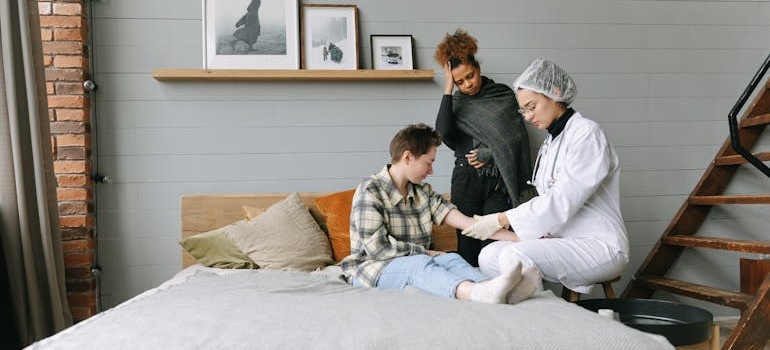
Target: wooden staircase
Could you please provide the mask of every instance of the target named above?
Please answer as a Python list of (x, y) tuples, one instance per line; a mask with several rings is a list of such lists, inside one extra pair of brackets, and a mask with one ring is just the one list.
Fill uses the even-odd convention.
[[(757, 87), (770, 66), (769, 55), (729, 115), (731, 133), (690, 194), (639, 268), (622, 294), (623, 298), (651, 298), (656, 290), (689, 297), (742, 310), (742, 316), (721, 349), (730, 350), (762, 349), (770, 338), (770, 273), (766, 277), (754, 295), (721, 289), (664, 277), (685, 248), (702, 248), (761, 254), (770, 254), (770, 230), (763, 233), (766, 240), (746, 240), (695, 236), (707, 217), (711, 208), (718, 205), (758, 205), (770, 204), (770, 169), (763, 163), (770, 161), (770, 152), (749, 153), (770, 123), (770, 80), (764, 83), (739, 122), (735, 117)], [(752, 165), (769, 177), (756, 194), (729, 195), (724, 192), (739, 168)]]

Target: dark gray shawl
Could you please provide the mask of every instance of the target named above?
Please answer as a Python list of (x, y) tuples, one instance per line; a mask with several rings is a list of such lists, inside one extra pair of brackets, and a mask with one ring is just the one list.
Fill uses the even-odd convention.
[[(511, 88), (505, 85), (496, 83), (490, 79), (482, 77), (485, 81), (481, 90), (474, 97), (456, 91), (453, 97), (453, 111), (458, 127), (476, 141), (480, 142), (491, 150), (494, 162), (505, 184), (514, 207), (530, 198), (531, 192), (526, 182), (530, 179), (532, 170), (528, 135), (523, 119), (518, 112), (518, 105), (514, 93)], [(479, 170), (485, 172), (489, 165)]]

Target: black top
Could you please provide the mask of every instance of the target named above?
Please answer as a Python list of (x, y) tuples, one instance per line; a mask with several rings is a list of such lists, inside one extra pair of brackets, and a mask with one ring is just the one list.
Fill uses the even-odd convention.
[[(450, 149), (454, 150), (454, 157), (465, 159), (465, 155), (469, 153), (473, 148), (473, 138), (459, 129), (457, 126), (453, 112), (453, 99), (452, 95), (444, 94), (442, 98), (436, 121), (436, 131), (441, 134), (444, 142)], [(490, 83), (490, 80), (486, 77), (482, 76), (482, 87)]]
[(557, 136), (562, 132), (566, 125), (568, 121), (575, 112), (572, 108), (568, 108), (565, 112), (548, 127), (547, 130), (551, 136), (555, 138)]

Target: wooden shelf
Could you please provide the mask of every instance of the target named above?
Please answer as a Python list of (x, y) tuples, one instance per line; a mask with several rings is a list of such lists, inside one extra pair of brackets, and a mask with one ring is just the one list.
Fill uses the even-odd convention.
[(157, 81), (428, 81), (434, 78), (434, 70), (303, 70), (264, 70), (228, 69), (154, 69), (152, 75)]

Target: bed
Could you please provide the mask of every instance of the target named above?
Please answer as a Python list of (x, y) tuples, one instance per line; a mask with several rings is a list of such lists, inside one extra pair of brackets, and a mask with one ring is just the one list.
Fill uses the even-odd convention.
[[(222, 258), (223, 247), (208, 249), (219, 254), (218, 263), (213, 263), (200, 251), (183, 244), (182, 270), (168, 281), (52, 336), (30, 345), (28, 349), (414, 349), (434, 348), (493, 349), (674, 349), (663, 337), (642, 332), (567, 302), (547, 290), (516, 305), (494, 305), (455, 300), (428, 295), (414, 289), (391, 291), (354, 287), (346, 283), (336, 262), (344, 253), (344, 243), (338, 235), (344, 235), (346, 200), (353, 192), (345, 191), (336, 193), (291, 193), (232, 195), (187, 195), (182, 197), (182, 236), (180, 244), (205, 237), (215, 237), (228, 244), (233, 242), (247, 262)], [(327, 244), (302, 232), (304, 224), (283, 222), (276, 218), (276, 208), (292, 199), (302, 214), (291, 213), (290, 218), (307, 214), (321, 231)], [(266, 245), (250, 249), (235, 239), (236, 225), (254, 224), (259, 221), (261, 231), (278, 230), (290, 243), (284, 246), (273, 237), (261, 236), (249, 244)], [(454, 234), (450, 227), (434, 227), (435, 249), (451, 249)], [(313, 259), (291, 256), (290, 261), (280, 261), (269, 254), (291, 255), (294, 250)], [(313, 242), (321, 247), (308, 252), (304, 242)], [(231, 241), (222, 240), (223, 232)], [(314, 263), (323, 265), (309, 270)], [(321, 261), (315, 256), (320, 249)], [(280, 223), (281, 228), (269, 227)]]

